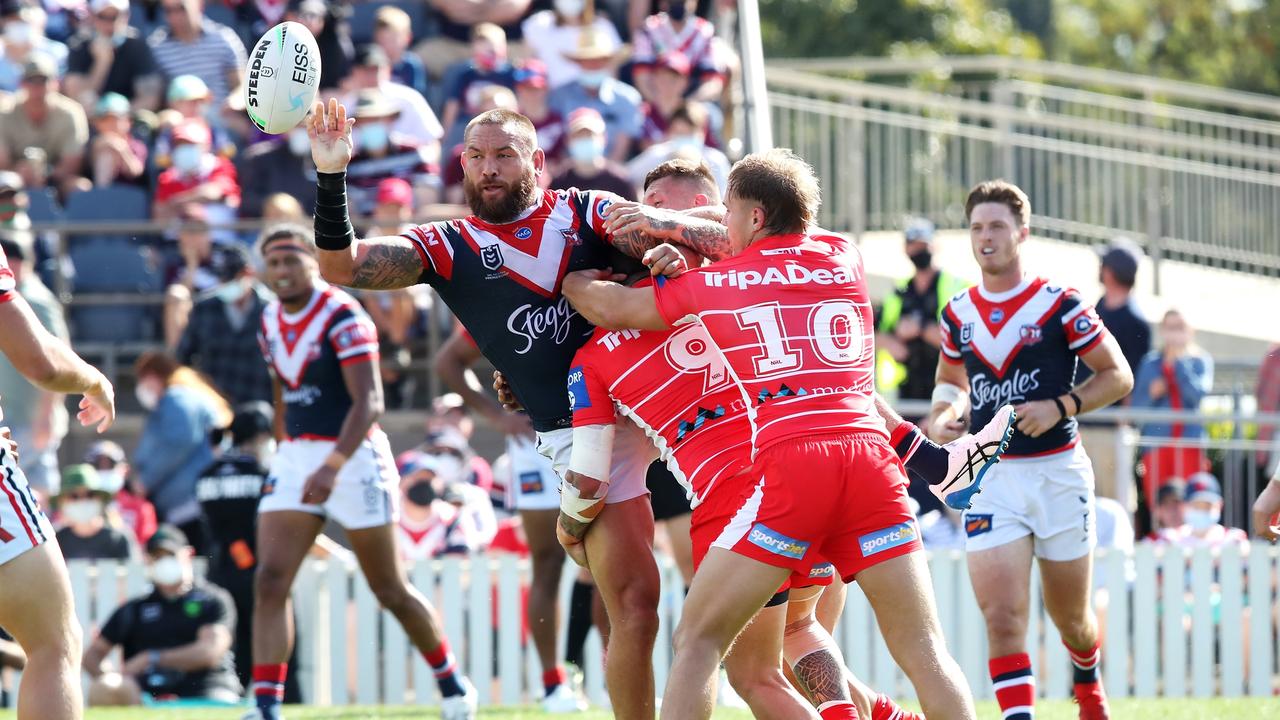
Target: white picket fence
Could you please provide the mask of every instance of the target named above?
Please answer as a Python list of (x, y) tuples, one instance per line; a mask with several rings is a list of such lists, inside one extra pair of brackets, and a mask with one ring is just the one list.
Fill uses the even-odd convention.
[[(1098, 553), (1099, 593), (1107, 595), (1103, 671), (1106, 688), (1112, 697), (1270, 696), (1277, 690), (1278, 554), (1276, 548), (1255, 543), (1246, 555), (1233, 546), (1218, 556), (1202, 548), (1193, 553), (1140, 546), (1134, 554)], [(429, 668), (411, 647), (395, 620), (382, 611), (357, 569), (342, 562), (309, 560), (300, 574), (294, 593), (299, 632), (300, 680), (309, 704), (435, 704), (436, 696)], [(422, 563), (413, 568), (410, 579), (440, 609), (446, 631), (464, 670), (478, 684), (484, 704), (517, 705), (532, 701), (540, 692), (540, 666), (523, 629), (522, 594), (529, 567), (510, 556)], [(991, 697), (983, 621), (972, 593), (962, 552), (934, 553), (930, 564), (942, 625), (951, 649), (979, 698)], [(906, 699), (912, 690), (880, 639), (870, 607), (854, 587), (836, 634), (851, 669), (874, 687)], [(148, 588), (142, 566), (75, 562), (70, 566), (77, 613), (87, 632), (104, 621), (123, 597), (137, 595)], [(1070, 697), (1071, 667), (1057, 632), (1047, 618), (1037, 589), (1033, 593), (1029, 641), (1041, 697)], [(679, 619), (684, 590), (674, 567), (663, 568), (661, 627), (653, 664), (659, 689), (664, 684), (671, 662), (670, 636)], [(599, 638), (591, 633), (585, 679), (587, 695), (597, 704), (605, 703)], [(566, 571), (561, 594), (566, 608), (574, 572)]]

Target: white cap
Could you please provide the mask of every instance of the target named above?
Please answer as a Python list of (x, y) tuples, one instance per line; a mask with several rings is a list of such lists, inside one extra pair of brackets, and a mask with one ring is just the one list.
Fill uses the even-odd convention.
[(129, 0), (90, 0), (89, 5), (90, 11), (94, 14), (100, 13), (103, 9), (114, 8), (123, 13), (127, 13), (130, 7)]

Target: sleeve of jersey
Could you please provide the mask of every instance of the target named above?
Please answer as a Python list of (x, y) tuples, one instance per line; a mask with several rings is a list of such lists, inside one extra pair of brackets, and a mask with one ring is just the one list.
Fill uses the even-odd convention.
[(350, 312), (336, 320), (328, 332), (328, 338), (340, 362), (344, 366), (360, 362), (377, 362), (379, 358), (379, 348), (376, 328), (368, 317), (360, 313)]
[(568, 372), (567, 386), (574, 427), (582, 427), (601, 424), (612, 425), (615, 421), (615, 412), (605, 383), (589, 361), (585, 363), (582, 352), (574, 357), (574, 363)]
[(657, 308), (668, 325), (674, 327), (697, 321), (698, 309), (701, 305), (695, 291), (703, 275), (699, 272), (687, 272), (676, 278), (657, 277), (653, 285)]
[(584, 224), (598, 237), (607, 242), (611, 240), (605, 228), (605, 214), (609, 207), (622, 198), (612, 193), (604, 191), (587, 191), (573, 190), (573, 202), (577, 209), (576, 215), (579, 225)]
[(437, 223), (414, 226), (400, 236), (410, 241), (419, 256), (427, 280), (437, 277), (446, 280), (452, 279), (453, 250), (443, 232), (443, 228)]
[(962, 355), (958, 348), (956, 337), (957, 324), (949, 302), (942, 314), (942, 320), (940, 328), (941, 342), (940, 348), (942, 360), (954, 365), (962, 364)]
[(1066, 290), (1063, 305), (1062, 323), (1069, 348), (1078, 356), (1088, 353), (1104, 340), (1107, 335), (1107, 331), (1098, 315), (1094, 306), (1084, 301), (1075, 290)]

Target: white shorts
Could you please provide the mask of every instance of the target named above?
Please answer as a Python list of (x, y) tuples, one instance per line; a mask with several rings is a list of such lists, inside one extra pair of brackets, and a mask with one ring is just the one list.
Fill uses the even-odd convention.
[[(605, 504), (614, 504), (648, 495), (646, 479), (648, 466), (658, 457), (658, 451), (642, 430), (629, 419), (620, 418), (616, 425), (612, 455), (609, 489)], [(537, 434), (537, 451), (550, 460), (557, 476), (563, 478), (569, 467), (573, 432), (572, 428), (563, 428)], [(555, 507), (559, 507), (558, 493)]]
[(13, 460), (11, 453), (6, 450), (0, 450), (0, 566), (54, 537), (54, 529), (38, 505), (28, 485), (25, 475)]
[(1075, 447), (1057, 454), (1039, 458), (1005, 459), (989, 470), (984, 479), (982, 491), (975, 496), (972, 508), (965, 512), (966, 551), (973, 552), (998, 547), (1028, 535), (1033, 536), (1034, 556), (1051, 561), (1069, 561), (1090, 554), (1096, 544), (1094, 478), (1091, 463), (1082, 445), (1078, 443)]
[(323, 504), (309, 504), (302, 501), (303, 490), (307, 477), (323, 464), (335, 445), (333, 441), (309, 440), (291, 440), (281, 443), (272, 461), (259, 506), (259, 513), (282, 511), (300, 511), (331, 518), (346, 529), (353, 530), (380, 526), (397, 522), (399, 506), (399, 480), (394, 459), (386, 434), (376, 429), (361, 445), (339, 472), (332, 493)]
[(559, 481), (550, 461), (538, 452), (534, 442), (522, 437), (508, 437), (506, 445), (506, 453), (510, 470), (508, 482), (508, 507), (517, 511), (537, 511), (556, 510), (560, 507)]

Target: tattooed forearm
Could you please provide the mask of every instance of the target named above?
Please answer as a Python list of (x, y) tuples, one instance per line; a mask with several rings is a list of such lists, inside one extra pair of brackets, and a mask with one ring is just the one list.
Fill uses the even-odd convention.
[(615, 248), (624, 254), (637, 259), (642, 258), (648, 250), (661, 244), (662, 240), (638, 231), (616, 233), (612, 235), (612, 243)]
[(417, 252), (407, 241), (397, 238), (382, 238), (375, 241), (360, 241), (369, 245), (358, 257), (358, 261), (353, 271), (350, 287), (362, 289), (384, 290), (409, 287), (416, 284), (423, 270), (422, 262)]
[(718, 222), (701, 219), (697, 219), (683, 225), (678, 243), (686, 246), (713, 261), (722, 260), (732, 255), (726, 227)]
[(826, 650), (818, 650), (803, 657), (794, 665), (793, 671), (797, 679), (808, 694), (813, 704), (819, 706), (832, 701), (849, 701), (850, 697), (842, 665), (838, 659)]

